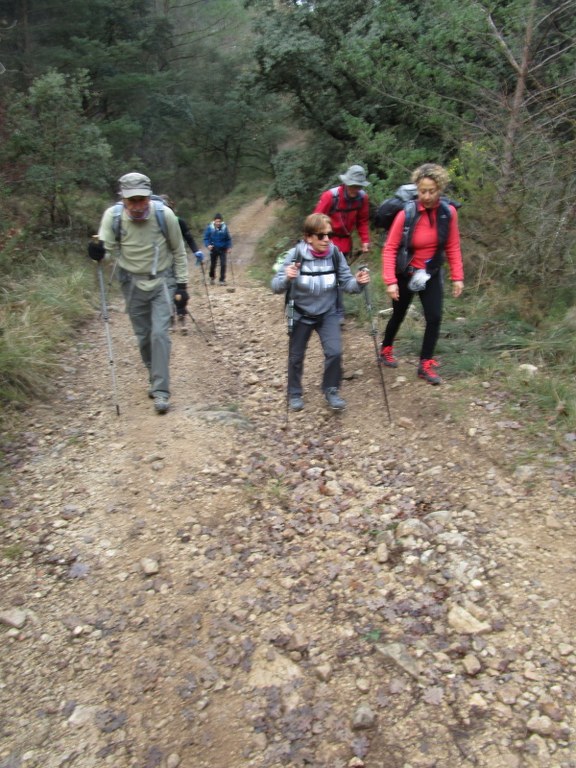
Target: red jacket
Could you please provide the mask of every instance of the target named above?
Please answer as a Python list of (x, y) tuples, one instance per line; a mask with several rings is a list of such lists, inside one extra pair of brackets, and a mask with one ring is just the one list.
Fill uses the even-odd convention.
[(330, 216), (332, 229), (334, 233), (333, 242), (344, 254), (349, 254), (352, 249), (352, 231), (357, 229), (361, 242), (369, 244), (370, 240), (369, 225), (369, 195), (365, 193), (359, 198), (349, 198), (345, 193), (345, 184), (338, 187), (338, 200), (336, 208), (334, 204), (334, 196), (331, 189), (323, 192), (313, 212), (318, 213), (323, 213)]
[[(438, 235), (436, 217), (438, 206), (429, 212), (418, 202), (417, 209), (421, 214), (415, 226), (411, 243), (413, 253), (411, 264), (415, 269), (422, 269), (426, 267), (426, 262), (434, 256), (438, 243)], [(396, 269), (396, 256), (401, 243), (405, 219), (405, 211), (400, 211), (395, 217), (390, 229), (382, 251), (382, 272), (383, 280), (386, 285), (392, 285), (397, 283)], [(450, 205), (451, 217), (445, 251), (450, 270), (450, 280), (455, 281), (463, 281), (464, 277), (458, 223), (457, 209)]]

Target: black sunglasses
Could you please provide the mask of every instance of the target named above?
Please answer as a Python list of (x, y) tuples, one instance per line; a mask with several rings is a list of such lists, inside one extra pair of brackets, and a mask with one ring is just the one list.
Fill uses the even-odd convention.
[(317, 238), (321, 240), (323, 240), (327, 238), (330, 239), (333, 237), (334, 233), (332, 231), (325, 233), (326, 232), (320, 233), (314, 233)]

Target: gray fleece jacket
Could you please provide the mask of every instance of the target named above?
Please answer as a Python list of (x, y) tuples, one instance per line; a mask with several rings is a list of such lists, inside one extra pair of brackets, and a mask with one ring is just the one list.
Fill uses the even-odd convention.
[[(289, 299), (294, 301), (294, 319), (302, 317), (314, 318), (332, 312), (336, 312), (339, 288), (348, 293), (359, 293), (363, 290), (354, 277), (342, 253), (332, 243), (325, 257), (320, 258), (313, 256), (307, 243), (301, 241), (287, 253), (286, 257), (271, 282), (273, 292), (279, 294), (290, 290)], [(292, 281), (286, 279), (285, 270), (295, 260), (301, 264), (298, 277)]]

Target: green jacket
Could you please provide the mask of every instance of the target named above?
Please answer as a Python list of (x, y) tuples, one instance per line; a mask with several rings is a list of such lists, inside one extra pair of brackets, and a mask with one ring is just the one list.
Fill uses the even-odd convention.
[[(170, 242), (166, 240), (159, 226), (153, 210), (145, 221), (132, 221), (123, 209), (121, 220), (121, 243), (116, 242), (113, 226), (114, 205), (106, 210), (102, 218), (98, 234), (99, 239), (103, 241), (108, 255), (118, 255), (118, 266), (130, 273), (143, 277), (136, 282), (141, 288), (151, 290), (156, 286), (161, 278), (150, 280), (148, 275), (166, 273), (167, 270), (172, 270), (177, 283), (186, 283), (188, 279), (188, 261), (178, 219), (172, 210), (165, 206), (164, 213)], [(150, 201), (151, 210), (156, 203)], [(175, 249), (171, 248), (169, 243), (175, 244)]]

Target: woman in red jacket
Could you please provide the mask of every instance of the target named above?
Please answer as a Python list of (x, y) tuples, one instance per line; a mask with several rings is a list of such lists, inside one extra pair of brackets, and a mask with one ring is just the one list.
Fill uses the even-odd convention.
[[(454, 206), (440, 199), (449, 179), (447, 171), (439, 165), (428, 163), (416, 169), (412, 175), (412, 182), (417, 185), (418, 200), (409, 204), (395, 216), (382, 252), (383, 279), (389, 295), (393, 302), (393, 311), (384, 333), (380, 356), (383, 365), (395, 368), (399, 364), (394, 356), (393, 343), (401, 324), (412, 301), (415, 292), (419, 292), (426, 323), (417, 375), (435, 386), (442, 382), (436, 371), (438, 364), (433, 357), (439, 333), (442, 316), (444, 274), (442, 266), (445, 257), (448, 261), (453, 297), (459, 297), (463, 290), (463, 270), (457, 212)], [(407, 247), (408, 265), (400, 264), (398, 257)]]

